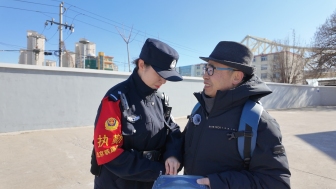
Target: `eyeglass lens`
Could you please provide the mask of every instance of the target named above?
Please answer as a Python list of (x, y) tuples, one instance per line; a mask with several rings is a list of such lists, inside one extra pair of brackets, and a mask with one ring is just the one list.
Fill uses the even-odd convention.
[(205, 74), (206, 71), (208, 75), (211, 76), (212, 76), (214, 72), (214, 68), (212, 66), (206, 67), (208, 66), (204, 66), (203, 70), (203, 74)]

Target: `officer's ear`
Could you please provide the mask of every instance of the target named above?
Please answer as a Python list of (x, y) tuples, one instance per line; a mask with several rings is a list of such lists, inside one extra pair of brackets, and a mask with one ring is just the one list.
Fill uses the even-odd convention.
[(140, 71), (143, 71), (145, 68), (145, 64), (143, 60), (141, 59), (139, 59), (138, 62), (138, 67)]

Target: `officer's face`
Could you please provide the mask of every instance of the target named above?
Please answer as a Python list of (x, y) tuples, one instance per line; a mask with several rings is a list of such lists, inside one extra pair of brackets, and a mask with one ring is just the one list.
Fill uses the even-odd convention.
[(166, 80), (159, 75), (157, 73), (151, 66), (146, 66), (143, 61), (143, 60), (140, 59), (138, 65), (139, 68), (138, 73), (140, 77), (146, 85), (153, 89), (159, 89), (161, 86), (162, 85), (166, 83)]
[[(211, 77), (206, 71), (203, 75), (204, 83), (204, 91), (206, 95), (211, 97), (215, 97), (218, 90), (222, 91), (231, 89), (235, 87), (241, 80), (237, 83), (237, 74), (241, 71), (223, 70), (214, 69), (213, 75)], [(227, 66), (210, 60), (208, 63), (208, 66), (213, 66), (219, 68), (230, 68)]]

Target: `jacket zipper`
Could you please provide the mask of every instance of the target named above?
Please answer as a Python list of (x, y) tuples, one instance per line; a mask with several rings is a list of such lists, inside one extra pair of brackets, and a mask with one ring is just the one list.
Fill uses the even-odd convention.
[[(202, 127), (201, 130), (201, 134), (200, 134), (196, 145), (196, 149), (195, 151), (196, 153), (192, 161), (192, 170), (191, 172), (195, 171), (194, 170), (194, 166), (195, 168), (194, 164), (197, 154), (198, 156), (198, 151), (197, 147), (199, 146), (200, 139), (201, 139), (204, 132), (203, 131), (206, 124), (206, 122), (204, 123), (200, 125), (198, 125)], [(209, 116), (208, 114), (203, 108), (201, 105), (201, 108), (202, 114), (203, 112), (206, 118), (207, 121)], [(194, 132), (193, 134), (193, 140), (194, 138)]]

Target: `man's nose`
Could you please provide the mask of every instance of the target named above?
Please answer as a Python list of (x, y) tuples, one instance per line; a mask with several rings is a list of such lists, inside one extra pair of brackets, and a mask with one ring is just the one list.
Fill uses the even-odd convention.
[(161, 77), (160, 81), (161, 81), (162, 84), (165, 84), (166, 83), (166, 79), (165, 79)]
[(209, 79), (210, 76), (209, 75), (207, 72), (204, 72), (202, 75), (203, 79)]

